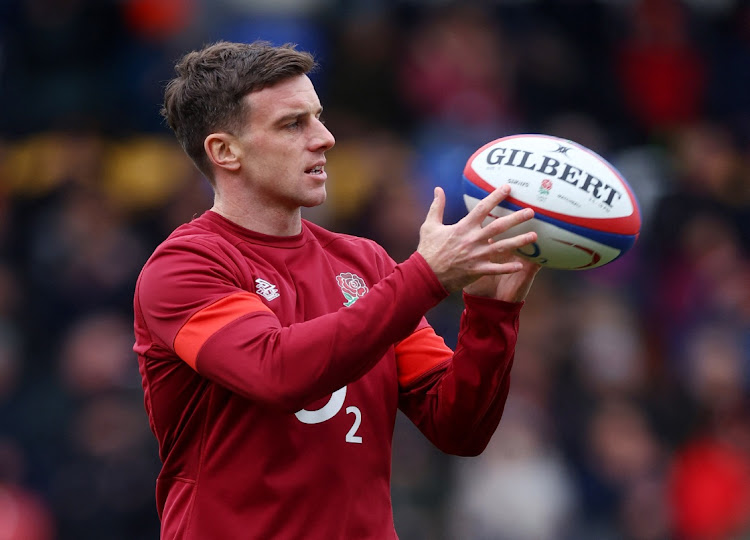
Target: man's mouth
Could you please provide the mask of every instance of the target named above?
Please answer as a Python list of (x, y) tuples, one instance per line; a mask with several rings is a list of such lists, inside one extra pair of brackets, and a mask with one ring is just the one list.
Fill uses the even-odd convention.
[(324, 173), (324, 163), (320, 163), (306, 170), (305, 173), (315, 175), (319, 175)]

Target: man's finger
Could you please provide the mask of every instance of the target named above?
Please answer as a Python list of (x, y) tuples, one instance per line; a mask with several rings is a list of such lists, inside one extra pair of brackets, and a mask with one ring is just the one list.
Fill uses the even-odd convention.
[(534, 211), (528, 207), (511, 213), (507, 215), (497, 218), (482, 229), (482, 234), (484, 238), (491, 238), (533, 218), (534, 216)]
[(537, 241), (537, 233), (532, 231), (524, 234), (522, 234), (505, 239), (498, 240), (492, 244), (492, 251), (497, 254), (509, 253), (533, 243)]
[(510, 186), (506, 184), (497, 188), (478, 203), (467, 215), (464, 219), (471, 223), (472, 225), (481, 224), (490, 213), (510, 192)]
[(499, 275), (517, 272), (523, 269), (523, 264), (518, 261), (512, 261), (499, 263), (489, 262), (489, 261), (476, 268), (477, 272), (483, 275)]
[(445, 194), (442, 188), (438, 187), (435, 187), (434, 192), (434, 198), (426, 216), (425, 223), (430, 222), (439, 224), (443, 224), (445, 205)]

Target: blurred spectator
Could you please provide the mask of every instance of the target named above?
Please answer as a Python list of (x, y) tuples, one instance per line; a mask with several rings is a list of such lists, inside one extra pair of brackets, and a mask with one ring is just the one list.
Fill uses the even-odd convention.
[(577, 496), (571, 472), (544, 435), (546, 419), (543, 412), (525, 404), (519, 399), (509, 398), (501, 425), (489, 446), (482, 455), (475, 459), (465, 459), (458, 462), (455, 494), (451, 506), (455, 515), (451, 528), (450, 538), (469, 538), (475, 540), (551, 540), (565, 538), (570, 529)]
[(3, 485), (0, 481), (0, 540), (52, 540), (56, 537), (52, 520), (49, 512), (39, 497), (19, 487)]
[(698, 119), (703, 110), (707, 81), (706, 64), (701, 52), (691, 38), (690, 14), (680, 0), (638, 0), (630, 4), (629, 21), (630, 25), (618, 52), (617, 69), (623, 88), (626, 105), (642, 127), (649, 131), (662, 131), (669, 130)]
[[(618, 139), (623, 136), (618, 132), (625, 124), (618, 91), (620, 87), (613, 65), (613, 50), (620, 22), (613, 9), (605, 9), (603, 2), (589, 1), (572, 2), (531, 2), (523, 9), (513, 11), (509, 9), (500, 13), (508, 38), (514, 45), (510, 50), (514, 56), (517, 82), (513, 87), (525, 129), (534, 132), (557, 134), (545, 125), (556, 118), (574, 118), (578, 124), (607, 124), (608, 130), (599, 130), (599, 135)], [(588, 146), (592, 141), (569, 132), (570, 139)], [(601, 153), (601, 148), (594, 144), (591, 148)]]
[(324, 115), (340, 143), (345, 142), (352, 136), (365, 135), (372, 129), (405, 129), (411, 125), (411, 110), (403, 105), (398, 89), (397, 74), (391, 63), (401, 55), (400, 49), (402, 38), (400, 25), (384, 10), (362, 8), (354, 8), (333, 23), (339, 25), (340, 31), (333, 35), (335, 42), (331, 44), (330, 53), (322, 62), (328, 82), (323, 89), (322, 99), (325, 110)]
[(686, 540), (732, 540), (746, 537), (750, 532), (750, 460), (747, 454), (717, 440), (695, 440), (676, 453), (671, 469), (670, 498), (674, 510), (676, 533)]
[(145, 538), (154, 527), (156, 517), (153, 499), (154, 475), (158, 469), (155, 445), (147, 423), (142, 422), (142, 407), (139, 375), (132, 369), (131, 336), (132, 331), (130, 319), (118, 313), (96, 312), (76, 322), (67, 335), (60, 354), (59, 377), (64, 389), (59, 402), (65, 405), (63, 437), (56, 451), (56, 464), (49, 480), (50, 497), (59, 518), (61, 535), (72, 538), (91, 537), (119, 539)]
[[(98, 190), (88, 187), (70, 186), (58, 192), (59, 199), (37, 216), (30, 235), (30, 278), (38, 295), (33, 298), (34, 315), (47, 331), (54, 332), (65, 328), (71, 315), (82, 315), (93, 309), (116, 306), (124, 310), (130, 308), (134, 280), (145, 257), (143, 245), (123, 223), (123, 216), (117, 212)], [(68, 317), (60, 317), (61, 312)]]
[(645, 390), (647, 367), (642, 331), (637, 322), (637, 317), (629, 308), (627, 299), (609, 290), (592, 288), (575, 309), (580, 314), (576, 317), (574, 333), (578, 338), (575, 347), (576, 364), (580, 372), (579, 377), (590, 393), (601, 398), (608, 397), (633, 397), (641, 395)]
[(656, 436), (643, 412), (634, 401), (614, 398), (607, 398), (598, 402), (591, 413), (585, 436), (587, 445), (581, 466), (581, 478), (584, 497), (583, 516), (580, 534), (585, 538), (638, 538), (657, 540), (669, 536), (669, 509), (665, 501), (665, 452), (660, 440)]
[(140, 382), (131, 368), (132, 358), (127, 346), (131, 342), (129, 321), (118, 313), (94, 312), (78, 321), (70, 328), (62, 345), (60, 371), (61, 381), (66, 389), (73, 395), (85, 396), (104, 394), (112, 390), (131, 389), (138, 390)]
[(683, 373), (685, 385), (690, 395), (707, 415), (711, 423), (720, 423), (725, 419), (744, 412), (748, 404), (747, 395), (750, 388), (750, 357), (747, 353), (746, 343), (743, 343), (742, 329), (732, 322), (705, 322), (691, 329), (683, 344), (681, 365), (676, 366)]
[(399, 73), (403, 95), (409, 108), (417, 113), (423, 122), (442, 124), (449, 128), (456, 126), (475, 128), (506, 124), (512, 115), (513, 49), (505, 42), (502, 30), (492, 17), (475, 8), (456, 4), (445, 10), (427, 14), (409, 33)]

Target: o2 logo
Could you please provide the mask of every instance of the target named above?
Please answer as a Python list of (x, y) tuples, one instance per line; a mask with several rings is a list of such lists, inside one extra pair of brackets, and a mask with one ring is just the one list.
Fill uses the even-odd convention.
[[(332, 394), (328, 402), (322, 407), (316, 410), (311, 410), (302, 409), (294, 414), (298, 420), (306, 424), (316, 424), (324, 422), (334, 417), (342, 409), (346, 395), (346, 385)], [(346, 414), (354, 414), (354, 419), (351, 429), (346, 433), (345, 441), (351, 443), (362, 443), (362, 437), (355, 434), (360, 426), (362, 417), (361, 412), (357, 406), (350, 406), (345, 409)]]

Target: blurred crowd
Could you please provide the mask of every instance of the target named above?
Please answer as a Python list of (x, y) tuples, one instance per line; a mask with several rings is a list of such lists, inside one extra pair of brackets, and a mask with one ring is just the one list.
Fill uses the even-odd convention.
[[(133, 540), (159, 537), (153, 490), (159, 465), (155, 441), (149, 430), (132, 342), (132, 297), (136, 276), (151, 251), (173, 228), (212, 206), (211, 188), (186, 159), (159, 116), (163, 88), (180, 54), (214, 40), (293, 42), (315, 53), (321, 65), (313, 77), (338, 145), (328, 153), (329, 201), (304, 216), (331, 229), (374, 238), (399, 262), (412, 254), (435, 184), (448, 192), (447, 223), (462, 218), (461, 175), (466, 159), (483, 143), (512, 133), (546, 133), (578, 141), (608, 158), (628, 179), (640, 203), (644, 224), (637, 245), (623, 258), (603, 268), (581, 272), (542, 270), (522, 312), (521, 330), (505, 416), (487, 451), (478, 458), (452, 458), (437, 451), (400, 415), (394, 441), (393, 492), (396, 527), (403, 540), (747, 540), (750, 536), (750, 4), (745, 0), (273, 0), (0, 0), (0, 540)], [(427, 316), (449, 345), (455, 344), (462, 299), (454, 294)]]

